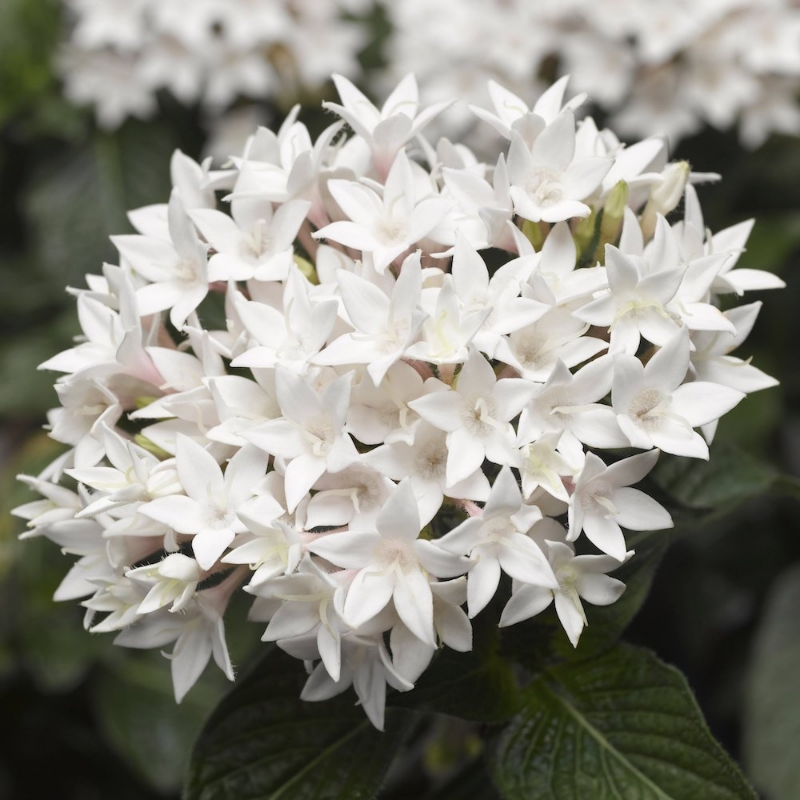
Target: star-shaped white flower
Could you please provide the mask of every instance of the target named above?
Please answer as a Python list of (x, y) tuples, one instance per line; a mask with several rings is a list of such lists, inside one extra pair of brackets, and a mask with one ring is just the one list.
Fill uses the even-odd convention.
[(497, 380), (494, 370), (484, 356), (474, 348), (457, 377), (454, 390), (433, 392), (409, 403), (410, 407), (429, 423), (446, 432), (448, 453), (446, 472), (448, 486), (467, 478), (478, 469), (486, 458), (498, 464), (508, 464), (513, 458), (514, 432), (509, 420), (515, 418), (536, 392), (536, 386), (527, 381), (512, 378)]
[(588, 217), (591, 209), (584, 201), (598, 188), (613, 162), (610, 158), (594, 157), (575, 158), (575, 120), (572, 110), (565, 110), (539, 133), (530, 149), (518, 133), (513, 131), (508, 159), (508, 170), (511, 186), (510, 191), (515, 210), (522, 218), (533, 221), (557, 222), (575, 217)]
[(593, 453), (587, 453), (583, 468), (576, 481), (569, 508), (569, 541), (575, 541), (582, 530), (589, 540), (602, 551), (620, 561), (625, 559), (627, 550), (620, 526), (633, 530), (662, 530), (673, 526), (671, 516), (660, 504), (640, 490), (629, 487), (642, 480), (651, 470), (659, 457), (658, 451), (654, 450), (615, 462), (609, 466)]
[(256, 447), (247, 446), (238, 451), (228, 463), (224, 475), (218, 463), (205, 449), (187, 436), (178, 435), (176, 463), (179, 480), (186, 494), (159, 498), (141, 507), (139, 512), (167, 525), (180, 533), (192, 536), (192, 548), (196, 559), (203, 570), (210, 569), (231, 543), (236, 535), (247, 529), (235, 512), (252, 496), (256, 485), (266, 473), (267, 455)]
[(375, 269), (381, 274), (398, 257), (426, 236), (444, 216), (450, 206), (450, 200), (434, 194), (418, 197), (418, 191), (411, 164), (402, 150), (397, 156), (386, 179), (381, 196), (371, 187), (358, 182), (332, 178), (328, 183), (329, 191), (349, 219), (332, 223), (314, 233), (314, 238), (326, 238), (370, 255)]
[(496, 592), (502, 571), (521, 581), (552, 589), (558, 586), (555, 576), (539, 546), (526, 534), (537, 520), (541, 518), (541, 511), (536, 507), (523, 504), (519, 487), (510, 467), (503, 467), (496, 479), (482, 513), (465, 521), (437, 541), (438, 546), (452, 553), (468, 555), (477, 562), (467, 576), (467, 599), (470, 619), (478, 614), (489, 602)]
[(333, 381), (320, 396), (308, 379), (296, 375), (279, 366), (276, 372), (276, 394), (283, 416), (242, 432), (243, 437), (265, 451), (286, 461), (285, 482), (288, 511), (293, 512), (314, 484), (324, 472), (338, 472), (358, 460), (359, 455), (351, 439), (344, 429), (349, 402), (351, 374), (342, 376)]
[(684, 382), (689, 369), (690, 347), (688, 331), (684, 327), (670, 340), (644, 365), (634, 356), (623, 354), (615, 356), (612, 395), (612, 403), (620, 429), (633, 447), (648, 449), (655, 447), (672, 454), (708, 459), (708, 448), (704, 440), (693, 429), (717, 420), (741, 401), (745, 395), (741, 392), (723, 385), (704, 381)]
[(378, 614), (392, 600), (400, 618), (414, 635), (431, 646), (436, 647), (433, 620), (433, 599), (427, 576), (452, 577), (462, 574), (470, 566), (466, 559), (441, 549), (435, 543), (418, 538), (421, 528), (418, 510), (411, 483), (405, 480), (395, 491), (377, 518), (374, 531), (331, 533), (310, 544), (309, 550), (346, 569), (359, 570), (348, 589), (343, 608), (343, 619), (355, 630)]

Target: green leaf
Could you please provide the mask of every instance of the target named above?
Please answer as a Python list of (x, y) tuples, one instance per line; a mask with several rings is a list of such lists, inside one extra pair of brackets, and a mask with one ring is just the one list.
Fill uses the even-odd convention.
[(756, 785), (773, 800), (796, 800), (800, 795), (800, 761), (794, 756), (800, 747), (800, 686), (797, 679), (800, 674), (800, 631), (797, 620), (800, 603), (800, 566), (794, 566), (777, 580), (770, 594), (755, 643), (746, 699), (745, 714), (744, 756), (747, 769)]
[(360, 707), (354, 705), (355, 699), (351, 690), (324, 702), (308, 703), (300, 700), (299, 695), (307, 677), (299, 662), (276, 648), (271, 650), (223, 701), (210, 718), (193, 753), (185, 796), (186, 800), (331, 800), (337, 798), (356, 798), (369, 800), (377, 794), (392, 760), (413, 725), (415, 715), (402, 709), (387, 709), (384, 733), (375, 730)]
[(648, 596), (656, 570), (670, 541), (669, 531), (628, 534), (629, 546), (635, 549), (635, 556), (610, 575), (626, 583), (626, 589), (621, 598), (611, 605), (602, 607), (584, 603), (588, 623), (583, 632), (577, 648), (573, 648), (552, 607), (536, 617), (502, 630), (502, 652), (517, 660), (529, 669), (541, 669), (568, 660), (581, 660), (595, 656), (614, 645), (639, 611)]
[(489, 744), (488, 761), (493, 779), (506, 800), (530, 800), (538, 797), (553, 800), (752, 800), (757, 797), (731, 758), (711, 736), (683, 676), (645, 650), (621, 644), (597, 659), (561, 666), (540, 674), (525, 691), (526, 708)]
[(179, 706), (175, 702), (170, 672), (166, 661), (158, 652), (142, 653), (129, 653), (116, 664), (102, 672), (91, 685), (95, 714), (108, 742), (124, 760), (152, 786), (165, 793), (175, 791), (181, 786), (192, 748), (206, 720), (223, 695), (227, 683), (218, 671), (207, 671)]
[(697, 510), (728, 510), (746, 499), (763, 493), (773, 488), (778, 478), (776, 470), (753, 456), (727, 443), (719, 441), (713, 444), (709, 461), (662, 455), (651, 475), (659, 487), (687, 508)]

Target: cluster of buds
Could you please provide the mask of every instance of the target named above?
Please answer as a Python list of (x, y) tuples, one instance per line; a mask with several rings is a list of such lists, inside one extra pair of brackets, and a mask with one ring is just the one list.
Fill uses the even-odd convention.
[[(693, 181), (702, 180), (683, 163), (669, 163), (663, 139), (649, 139), (627, 147), (587, 117), (578, 123), (562, 79), (527, 110), (496, 84), (492, 89), (498, 113), (480, 112), (509, 143), (490, 165), (461, 144), (427, 142), (423, 130), (448, 104), (421, 108), (414, 77), (404, 78), (380, 110), (340, 75), (334, 77), (342, 102), (326, 104), (339, 118), (314, 141), (294, 111), (277, 133), (261, 128), (221, 172), (176, 152), (171, 167), (174, 188), (169, 202), (130, 212), (137, 234), (111, 237), (121, 258), (75, 292), (83, 337), (41, 367), (62, 373), (55, 386), (62, 406), (49, 414), (50, 436), (71, 448), (39, 476), (22, 478), (43, 497), (15, 510), (30, 526), (25, 536), (45, 536), (78, 558), (56, 593), (56, 600), (82, 599), (90, 631), (115, 631), (119, 646), (171, 649), (171, 668), (179, 701), (212, 658), (232, 678), (222, 619), (231, 596), (241, 588), (254, 597), (249, 618), (267, 624), (263, 637), (307, 664), (310, 674), (301, 697), (321, 701), (352, 686), (371, 721), (381, 728), (387, 687), (409, 691), (442, 645), (466, 652), (472, 645), (471, 621), (500, 592), (500, 627), (531, 618), (552, 604), (568, 638), (576, 646), (586, 622), (584, 604), (612, 604), (625, 588), (610, 572), (632, 557), (623, 530), (660, 530), (673, 524), (666, 510), (636, 486), (664, 452), (704, 460), (717, 421), (746, 395), (776, 382), (732, 353), (754, 326), (759, 302), (720, 311), (717, 297), (783, 285), (773, 274), (735, 267), (752, 225), (747, 221), (712, 235), (705, 226)], [(683, 219), (671, 225), (665, 217), (684, 199)]]

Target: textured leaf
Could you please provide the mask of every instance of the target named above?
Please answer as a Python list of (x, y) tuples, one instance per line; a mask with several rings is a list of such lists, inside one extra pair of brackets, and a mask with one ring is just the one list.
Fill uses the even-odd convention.
[(276, 648), (269, 653), (245, 679), (239, 682), (210, 718), (193, 753), (185, 796), (187, 800), (331, 800), (335, 798), (356, 798), (369, 800), (377, 794), (393, 757), (411, 728), (415, 715), (400, 709), (388, 709), (384, 733), (375, 730), (360, 707), (355, 707), (352, 690), (325, 702), (305, 703), (298, 698), (307, 677), (299, 663)]
[(780, 577), (770, 595), (755, 644), (746, 702), (746, 717), (744, 745), (746, 766), (755, 784), (773, 800), (794, 800), (800, 796), (800, 761), (794, 756), (800, 747), (800, 686), (797, 679), (800, 674), (800, 631), (797, 619), (800, 606), (800, 567), (795, 566)]
[(778, 477), (775, 469), (749, 454), (723, 442), (716, 442), (712, 448), (709, 461), (662, 455), (651, 476), (660, 487), (685, 507), (694, 509), (727, 511), (743, 500), (764, 493), (773, 487)]
[(492, 777), (506, 800), (529, 800), (534, 797), (556, 800), (754, 800), (756, 796), (735, 764), (711, 736), (682, 674), (661, 662), (650, 652), (622, 644), (595, 660), (563, 665), (540, 675), (525, 691), (526, 708), (491, 742), (488, 758)]

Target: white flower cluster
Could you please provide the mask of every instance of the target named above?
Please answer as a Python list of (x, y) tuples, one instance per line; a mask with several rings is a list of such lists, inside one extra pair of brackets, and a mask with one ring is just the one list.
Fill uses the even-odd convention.
[(575, 86), (612, 114), (614, 130), (630, 136), (667, 135), (674, 141), (708, 124), (726, 130), (739, 121), (741, 141), (750, 148), (760, 145), (772, 131), (800, 135), (800, 110), (797, 99), (800, 88), (800, 8), (795, 0), (541, 0), (532, 3), (524, 0), (441, 0), (434, 5), (421, 0), (385, 4), (394, 27), (389, 59), (393, 76), (414, 69), (430, 99), (460, 94), (481, 103), (487, 79), (493, 78), (522, 94), (534, 78), (554, 68), (571, 75)]
[[(170, 655), (176, 694), (180, 701), (212, 657), (231, 678), (222, 616), (239, 586), (256, 598), (249, 618), (268, 623), (264, 637), (305, 662), (311, 673), (301, 697), (320, 701), (353, 686), (371, 721), (382, 727), (386, 685), (409, 691), (441, 644), (466, 652), (473, 645), (470, 619), (482, 611), (509, 577), (501, 627), (532, 617), (551, 604), (575, 646), (587, 621), (583, 604), (610, 605), (625, 587), (607, 574), (631, 557), (622, 530), (658, 530), (673, 524), (664, 507), (635, 487), (663, 452), (704, 459), (717, 420), (749, 393), (776, 382), (731, 352), (746, 338), (759, 312), (759, 302), (719, 311), (717, 296), (783, 285), (770, 273), (735, 267), (752, 225), (747, 221), (713, 235), (706, 229), (687, 164), (668, 162), (662, 139), (626, 146), (563, 103), (564, 81), (546, 92), (531, 111), (504, 102), (500, 88), (493, 88), (501, 116), (481, 112), (511, 143), (493, 164), (482, 163), (465, 147), (442, 140), (435, 149), (420, 132), (445, 106), (419, 107), (416, 79), (407, 76), (379, 110), (346, 79), (335, 76), (342, 104), (327, 104), (341, 118), (314, 141), (293, 112), (277, 134), (261, 127), (228, 171), (214, 172), (177, 152), (172, 161), (173, 192), (169, 204), (140, 208), (129, 215), (138, 234), (112, 237), (121, 259), (75, 291), (83, 337), (41, 367), (63, 373), (55, 387), (62, 405), (50, 414), (51, 437), (72, 447), (39, 477), (22, 477), (43, 498), (16, 509), (31, 529), (23, 536), (44, 535), (78, 558), (55, 599), (83, 599), (90, 631), (118, 631), (117, 645), (146, 648), (175, 644)], [(664, 217), (684, 198), (685, 218), (671, 226)], [(216, 191), (224, 191), (230, 214), (219, 209)], [(224, 309), (224, 326), (203, 323)]]
[(355, 55), (368, 43), (365, 27), (345, 15), (362, 14), (373, 8), (370, 0), (161, 0), (65, 0), (69, 30), (68, 39), (59, 57), (59, 69), (65, 84), (65, 94), (73, 103), (94, 105), (101, 126), (115, 128), (129, 116), (146, 118), (156, 113), (156, 91), (166, 89), (185, 105), (200, 102), (218, 113), (241, 96), (258, 99), (281, 97), (295, 98), (300, 88), (318, 89), (334, 71), (352, 75), (361, 70)]

